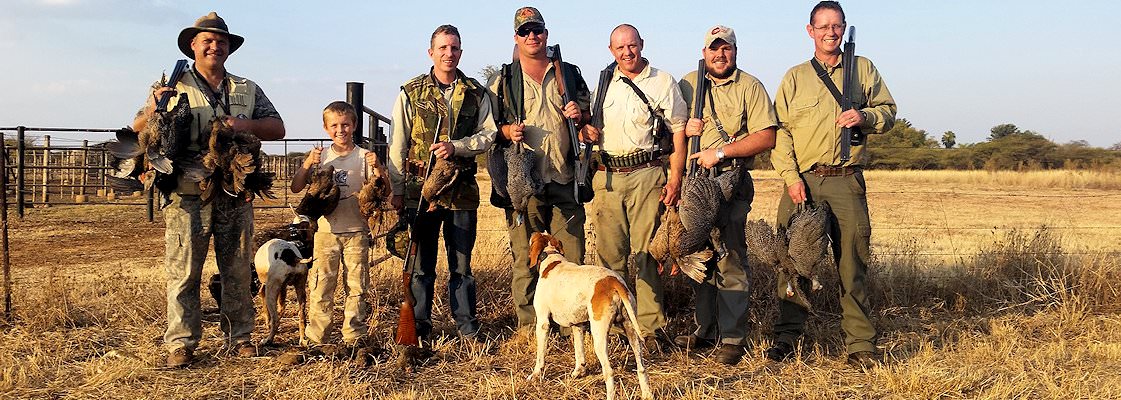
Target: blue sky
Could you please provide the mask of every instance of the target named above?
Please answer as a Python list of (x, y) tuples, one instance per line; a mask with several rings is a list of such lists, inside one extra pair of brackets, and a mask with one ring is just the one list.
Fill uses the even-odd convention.
[[(562, 44), (566, 60), (581, 66), (590, 86), (611, 57), (606, 47), (610, 30), (621, 22), (637, 26), (646, 42), (644, 54), (654, 65), (679, 78), (697, 65), (704, 32), (715, 23), (734, 27), (739, 40), (739, 66), (760, 79), (772, 95), (786, 69), (811, 57), (812, 45), (804, 30), (813, 1), (723, 2), (722, 9), (679, 2), (508, 2), (359, 2), (112, 0), (2, 0), (0, 7), (0, 111), (0, 125), (115, 128), (126, 124), (144, 99), (146, 87), (182, 57), (174, 43), (178, 32), (203, 14), (215, 9), (246, 42), (226, 63), (231, 72), (258, 81), (283, 115), (290, 138), (323, 138), (320, 111), (328, 102), (345, 97), (345, 81), (365, 81), (366, 105), (387, 115), (400, 84), (431, 66), (426, 51), (431, 30), (444, 22), (458, 26), (463, 37), (462, 71), (477, 77), (482, 67), (509, 60), (513, 44), (512, 13), (523, 4), (540, 8), (550, 30), (550, 44)], [(945, 130), (955, 131), (959, 142), (982, 142), (992, 126), (1008, 122), (1041, 133), (1059, 143), (1082, 139), (1101, 147), (1121, 142), (1121, 130), (1109, 115), (1119, 115), (1112, 105), (1121, 91), (1116, 15), (1121, 15), (1121, 3), (1104, 1), (1057, 2), (1023, 1), (905, 1), (843, 1), (849, 24), (858, 27), (857, 53), (873, 59), (899, 104), (899, 114), (937, 140)], [(90, 140), (104, 140), (110, 136), (89, 134)]]

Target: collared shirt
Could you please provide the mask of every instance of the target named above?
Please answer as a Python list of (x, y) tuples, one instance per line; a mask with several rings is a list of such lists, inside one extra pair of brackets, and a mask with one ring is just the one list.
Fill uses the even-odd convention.
[[(391, 117), (393, 122), (390, 127), (392, 133), (389, 153), (392, 166), (389, 170), (394, 195), (404, 194), (404, 180), (403, 173), (409, 138), (412, 130), (412, 107), (404, 91), (400, 91), (394, 104)], [(482, 97), (478, 102), (479, 115), (473, 135), (454, 140), (444, 137), (437, 141), (449, 141), (454, 147), (454, 156), (465, 157), (473, 157), (489, 149), (494, 140), (497, 129), (491, 111), (491, 102)], [(442, 89), (445, 101), (449, 106), (459, 80)], [(451, 126), (455, 126), (456, 121), (450, 121)]]
[[(549, 63), (542, 82), (538, 83), (523, 70), (522, 75), (524, 95), (525, 125), (523, 142), (536, 152), (538, 159), (537, 167), (544, 182), (555, 182), (563, 185), (572, 182), (574, 175), (574, 168), (568, 163), (571, 141), (566, 122), (562, 114), (563, 106), (556, 79), (553, 64)], [(571, 94), (570, 98), (586, 113), (590, 106), (589, 92), (577, 92)], [(489, 86), (491, 98), (496, 102), (499, 79), (494, 79)], [(571, 79), (583, 79), (580, 77), (567, 77)], [(569, 85), (577, 88), (583, 85)]]
[[(781, 122), (776, 139), (776, 146), (772, 153), (772, 164), (788, 186), (800, 182), (799, 174), (811, 170), (815, 165), (830, 166), (840, 166), (840, 129), (835, 122), (842, 110), (833, 96), (821, 81), (811, 63), (807, 61), (791, 68), (784, 77), (776, 93), (775, 108)], [(886, 85), (870, 60), (856, 56), (856, 71), (861, 88), (857, 101), (864, 105), (866, 120), (860, 127), (865, 134), (882, 133), (890, 129), (894, 124), (897, 107)], [(839, 58), (837, 64), (825, 67), (827, 73), (839, 90), (843, 90), (843, 74)], [(843, 166), (856, 166), (862, 163), (865, 155), (864, 146), (851, 146), (851, 159)]]
[[(715, 81), (703, 97), (703, 116), (704, 126), (700, 142), (700, 149), (718, 148), (725, 144), (713, 116), (712, 104), (715, 108), (716, 119), (720, 122), (731, 139), (739, 139), (751, 133), (757, 132), (778, 125), (778, 120), (770, 99), (762, 83), (755, 77), (744, 71), (737, 69), (726, 79)], [(696, 79), (697, 71), (691, 71), (680, 82), (681, 92), (688, 105), (688, 117), (694, 116)], [(706, 74), (706, 78), (712, 80), (712, 76)], [(712, 102), (707, 98), (711, 94)]]
[[(608, 87), (603, 103), (604, 128), (601, 148), (611, 156), (620, 156), (639, 150), (651, 151), (656, 144), (653, 135), (653, 119), (646, 104), (629, 85), (621, 80), (626, 76), (616, 67), (611, 83)], [(631, 80), (641, 90), (656, 112), (663, 116), (673, 132), (680, 132), (684, 130), (687, 117), (687, 107), (676, 82), (670, 74), (648, 65)]]

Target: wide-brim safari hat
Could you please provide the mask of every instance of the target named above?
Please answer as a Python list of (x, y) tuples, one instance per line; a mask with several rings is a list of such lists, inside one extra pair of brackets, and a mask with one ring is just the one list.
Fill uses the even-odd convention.
[(192, 59), (194, 59), (194, 53), (190, 46), (191, 41), (199, 32), (210, 32), (222, 34), (227, 36), (229, 41), (229, 53), (231, 54), (237, 50), (244, 42), (244, 37), (230, 33), (227, 25), (224, 20), (214, 12), (210, 13), (198, 19), (193, 26), (185, 28), (181, 31), (178, 37), (178, 46), (182, 53)]

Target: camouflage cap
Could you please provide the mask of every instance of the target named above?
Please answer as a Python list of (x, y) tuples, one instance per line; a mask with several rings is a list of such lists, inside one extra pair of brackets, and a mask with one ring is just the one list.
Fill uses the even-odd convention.
[(713, 27), (706, 33), (704, 41), (704, 47), (707, 48), (711, 47), (714, 42), (718, 39), (722, 40), (731, 45), (736, 46), (736, 37), (733, 29), (727, 27), (722, 25), (717, 25)]
[(529, 23), (538, 23), (544, 25), (545, 22), (539, 10), (533, 7), (522, 7), (515, 12), (514, 21), (514, 29), (516, 30)]

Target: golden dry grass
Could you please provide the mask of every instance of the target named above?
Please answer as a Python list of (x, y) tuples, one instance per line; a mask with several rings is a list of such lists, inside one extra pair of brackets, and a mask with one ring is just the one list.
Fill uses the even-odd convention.
[[(876, 261), (872, 268), (874, 314), (886, 363), (869, 371), (856, 371), (843, 364), (835, 287), (815, 297), (821, 311), (811, 320), (799, 359), (780, 365), (768, 364), (762, 356), (775, 312), (771, 271), (755, 271), (756, 285), (750, 306), (752, 345), (747, 358), (734, 368), (716, 364), (706, 354), (674, 352), (648, 363), (654, 392), (661, 398), (1121, 398), (1121, 292), (1119, 263), (1121, 214), (1118, 188), (1036, 186), (1030, 178), (995, 177), (988, 180), (946, 182), (944, 172), (869, 172), (868, 179)], [(480, 209), (480, 230), (474, 263), (479, 286), (479, 310), (489, 342), (471, 347), (456, 342), (444, 298), (436, 302), (434, 356), (424, 361), (414, 375), (399, 374), (389, 353), (365, 370), (340, 361), (317, 361), (295, 367), (280, 366), (271, 358), (297, 339), (292, 307), (283, 320), (279, 341), (285, 345), (255, 359), (238, 359), (222, 352), (217, 324), (206, 323), (198, 362), (187, 370), (164, 370), (161, 346), (165, 307), (162, 259), (162, 224), (145, 223), (141, 207), (59, 207), (29, 210), (27, 218), (11, 222), (15, 318), (0, 331), (0, 398), (456, 398), (511, 399), (534, 398), (602, 398), (605, 393), (591, 352), (588, 377), (567, 378), (572, 365), (571, 344), (557, 338), (552, 345), (544, 383), (527, 383), (534, 354), (528, 336), (512, 333), (513, 316), (509, 306), (509, 255), (498, 209)], [(380, 264), (373, 272), (374, 338), (389, 346), (396, 319), (400, 262)], [(689, 289), (679, 276), (670, 280), (670, 335), (686, 333), (693, 327), (688, 303)], [(782, 185), (772, 173), (757, 173), (755, 208), (751, 217), (772, 220)], [(611, 346), (622, 398), (637, 398), (637, 384), (626, 346)], [(258, 210), (259, 227), (286, 221), (286, 210)], [(216, 269), (210, 259), (204, 276)], [(204, 308), (214, 304), (204, 293)]]

